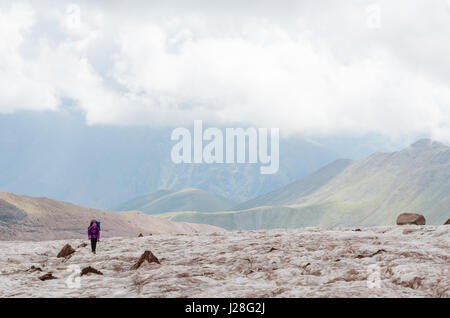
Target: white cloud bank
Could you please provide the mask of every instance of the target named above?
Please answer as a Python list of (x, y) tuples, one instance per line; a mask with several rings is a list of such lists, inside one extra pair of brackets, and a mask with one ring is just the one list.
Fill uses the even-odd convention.
[(450, 6), (448, 1), (417, 1), (350, 2), (343, 6), (328, 1), (312, 4), (286, 2), (283, 9), (283, 4), (255, 3), (241, 8), (239, 2), (215, 3), (199, 1), (192, 8), (180, 3), (163, 4), (103, 2), (59, 3), (55, 8), (45, 1), (31, 2), (3, 1), (0, 5), (0, 111), (59, 109), (63, 100), (71, 99), (85, 112), (88, 123), (141, 124), (172, 126), (191, 124), (195, 118), (209, 123), (252, 125), (263, 127), (280, 127), (281, 131), (313, 136), (374, 133), (395, 137), (416, 134), (425, 134), (442, 141), (450, 141)]

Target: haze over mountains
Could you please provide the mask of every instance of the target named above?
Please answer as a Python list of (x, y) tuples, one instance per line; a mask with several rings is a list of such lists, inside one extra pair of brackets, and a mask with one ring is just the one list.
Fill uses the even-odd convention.
[(393, 225), (398, 214), (405, 212), (415, 212), (425, 215), (428, 224), (442, 224), (449, 218), (450, 208), (450, 148), (438, 142), (424, 139), (399, 152), (387, 153), (376, 153), (364, 159), (352, 162), (344, 160), (339, 160), (300, 180), (275, 191), (238, 205), (230, 211), (211, 213), (170, 213), (165, 216), (172, 220), (197, 222), (217, 225), (229, 229), (292, 228), (303, 226), (319, 226), (323, 227)]
[[(449, 147), (437, 142), (422, 140), (401, 151), (390, 153), (376, 153), (364, 159), (352, 161), (338, 158), (335, 151), (314, 142), (298, 139), (282, 140), (280, 147), (280, 171), (274, 175), (260, 175), (258, 165), (248, 164), (186, 164), (176, 165), (170, 161), (170, 130), (158, 130), (145, 127), (87, 126), (82, 115), (68, 110), (55, 113), (49, 112), (0, 115), (0, 166), (4, 167), (0, 176), (0, 190), (4, 191), (77, 203), (83, 206), (112, 210), (140, 210), (149, 214), (161, 214), (173, 220), (212, 224), (231, 229), (249, 229), (308, 226), (382, 225), (393, 224), (396, 216), (402, 212), (417, 212), (426, 215), (427, 223), (440, 224), (447, 215), (449, 209)], [(347, 149), (358, 149), (361, 142), (354, 142), (355, 148), (335, 141), (343, 153)], [(368, 141), (364, 153), (380, 144)], [(168, 192), (155, 192), (159, 189), (169, 189)], [(182, 190), (195, 187), (199, 191)]]
[(224, 197), (235, 202), (242, 202), (275, 189), (310, 173), (338, 158), (335, 151), (312, 142), (301, 139), (282, 140), (280, 146), (280, 169), (276, 175), (260, 175), (259, 165), (249, 164), (173, 164), (170, 157), (171, 148), (175, 143), (170, 140), (171, 129), (158, 129), (145, 126), (130, 126), (86, 125), (84, 115), (69, 108), (54, 112), (19, 112), (12, 114), (0, 114), (0, 166), (2, 170), (0, 177), (0, 190), (24, 195), (48, 197), (98, 209), (111, 209), (131, 199), (163, 189), (175, 191), (193, 187)]

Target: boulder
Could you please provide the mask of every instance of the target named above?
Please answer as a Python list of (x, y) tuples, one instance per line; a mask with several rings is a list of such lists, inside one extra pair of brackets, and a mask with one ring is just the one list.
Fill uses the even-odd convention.
[(450, 219), (449, 219), (443, 224), (446, 225), (450, 225)]
[(87, 267), (82, 269), (80, 276), (86, 275), (90, 273), (101, 275), (103, 275), (103, 273), (94, 268), (90, 266)]
[(376, 252), (365, 255), (360, 254), (355, 257), (358, 258), (360, 259), (363, 258), (369, 258), (384, 252), (386, 252), (386, 250), (384, 249), (380, 249), (376, 251)]
[(146, 260), (149, 264), (150, 263), (154, 262), (160, 264), (160, 262), (158, 259), (151, 251), (147, 250), (141, 255), (141, 256), (137, 263), (132, 266), (131, 269), (134, 270), (138, 269)]
[(396, 220), (397, 225), (425, 225), (426, 223), (425, 217), (423, 215), (412, 213), (403, 213), (398, 216), (397, 221)]
[(32, 265), (28, 271), (31, 272), (35, 272), (37, 271), (42, 272), (42, 269), (39, 267), (35, 267), (37, 266)]
[(137, 236), (139, 237), (143, 237), (143, 234), (141, 233)]
[(68, 244), (66, 244), (61, 250), (58, 254), (57, 257), (59, 258), (64, 257), (64, 258), (69, 256), (75, 252), (75, 250)]
[(57, 277), (55, 277), (51, 274), (53, 273), (48, 273), (38, 278), (42, 281), (57, 279)]

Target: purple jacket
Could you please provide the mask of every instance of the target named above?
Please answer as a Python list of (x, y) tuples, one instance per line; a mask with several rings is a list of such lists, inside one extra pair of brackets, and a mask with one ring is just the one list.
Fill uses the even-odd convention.
[(88, 237), (89, 239), (93, 238), (100, 239), (100, 231), (96, 223), (93, 224), (93, 225), (88, 228)]

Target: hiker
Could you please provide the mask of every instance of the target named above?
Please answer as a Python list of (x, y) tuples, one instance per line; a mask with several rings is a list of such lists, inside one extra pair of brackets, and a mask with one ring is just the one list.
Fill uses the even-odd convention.
[(96, 254), (96, 249), (97, 241), (99, 241), (100, 237), (100, 226), (99, 228), (98, 223), (96, 220), (92, 220), (88, 229), (88, 236), (91, 241), (91, 245), (92, 253)]

